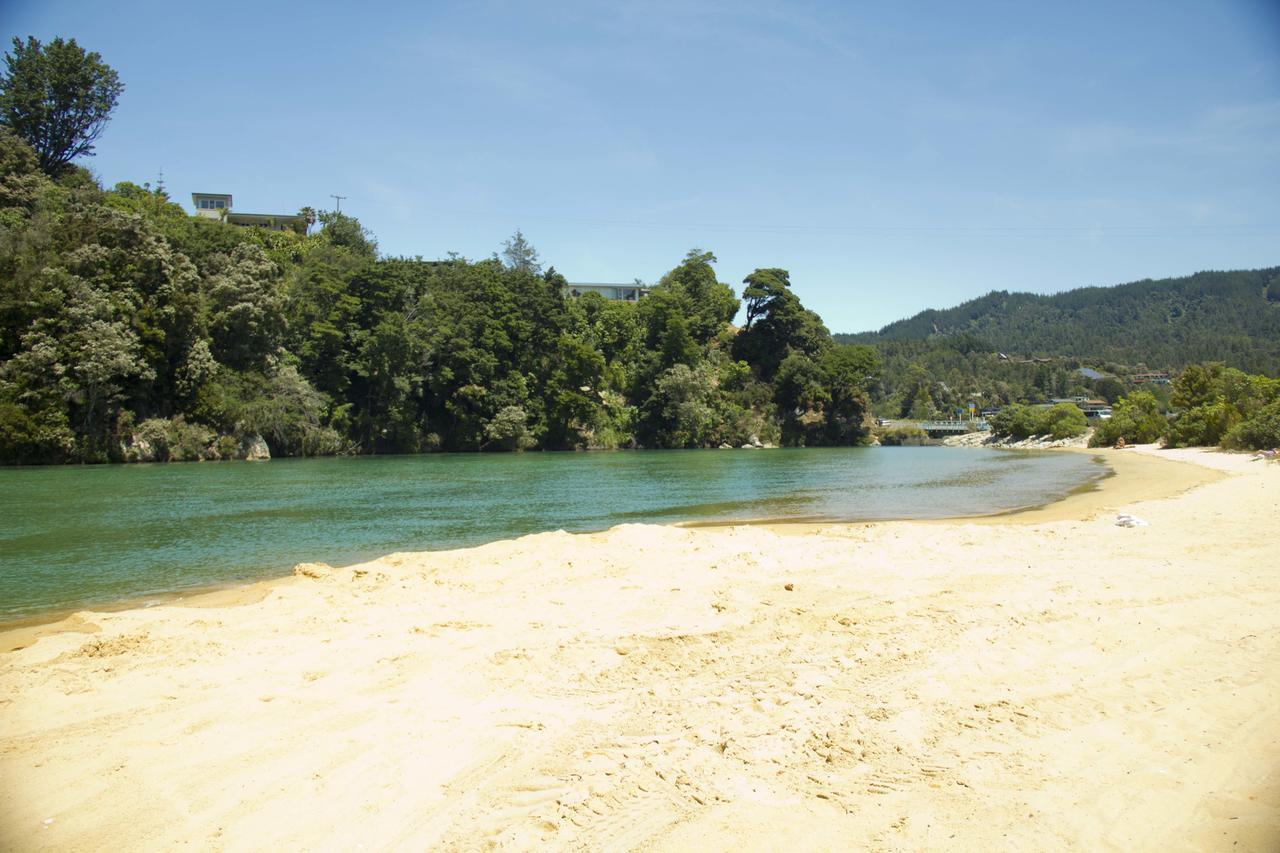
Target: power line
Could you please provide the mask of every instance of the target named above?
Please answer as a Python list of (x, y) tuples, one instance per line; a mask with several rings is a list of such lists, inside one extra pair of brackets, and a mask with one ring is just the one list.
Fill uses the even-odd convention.
[[(1222, 224), (1200, 223), (1160, 224), (1068, 224), (1064, 223), (1037, 225), (1027, 224), (934, 224), (900, 225), (865, 223), (804, 224), (794, 223), (656, 222), (598, 217), (521, 214), (519, 218), (526, 220), (646, 229), (667, 229), (757, 233), (809, 233), (821, 235), (859, 234), (934, 233), (976, 234), (987, 233), (1034, 234), (1158, 234), (1162, 232), (1239, 233), (1243, 232), (1270, 233), (1280, 231), (1280, 223), (1244, 223)], [(442, 216), (507, 217), (510, 213), (469, 209), (422, 208), (416, 205), (365, 199), (364, 206), (392, 208)]]
[(332, 194), (329, 195), (336, 199), (336, 212), (340, 213), (341, 200), (347, 199), (349, 197)]

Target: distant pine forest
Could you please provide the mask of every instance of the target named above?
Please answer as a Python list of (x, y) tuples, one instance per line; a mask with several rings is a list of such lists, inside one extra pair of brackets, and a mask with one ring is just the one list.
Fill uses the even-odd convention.
[[(374, 237), (349, 214), (303, 211), (314, 226), (278, 232), (190, 216), (159, 187), (122, 183), (104, 190), (86, 170), (71, 166), (49, 178), (26, 143), (0, 127), (0, 462), (9, 464), (226, 459), (252, 457), (474, 451), (854, 445), (873, 441), (875, 418), (944, 418), (966, 410), (1084, 395), (1118, 401), (1153, 374), (1207, 361), (1273, 377), (1280, 368), (1280, 270), (1229, 272), (1044, 296), (998, 292), (950, 310), (926, 312), (871, 334), (834, 336), (793, 291), (787, 270), (761, 267), (745, 278), (741, 294), (716, 278), (713, 253), (694, 248), (636, 302), (569, 294), (569, 283), (517, 232), (491, 258), (428, 260), (380, 255)], [(1158, 380), (1146, 388), (1165, 412), (1172, 404)]]
[[(925, 311), (875, 332), (835, 335), (837, 342), (874, 345), (883, 360), (884, 383), (877, 401), (909, 404), (877, 406), (884, 411), (907, 414), (915, 389), (958, 389), (955, 395), (942, 390), (948, 408), (977, 390), (996, 404), (1024, 401), (1037, 402), (1089, 392), (1115, 403), (1124, 385), (1151, 373), (1176, 373), (1190, 364), (1217, 362), (1253, 374), (1280, 376), (1280, 267), (1249, 271), (1203, 272), (1188, 277), (1143, 281), (1111, 287), (1087, 287), (1053, 295), (996, 291), (950, 309)], [(1093, 381), (1081, 381), (1080, 367)], [(1162, 395), (1163, 383), (1152, 390)]]

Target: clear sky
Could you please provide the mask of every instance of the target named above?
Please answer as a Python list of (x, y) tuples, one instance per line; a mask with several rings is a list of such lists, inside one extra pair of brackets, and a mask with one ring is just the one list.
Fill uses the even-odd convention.
[(996, 288), (1048, 292), (1217, 269), (1280, 265), (1280, 2), (962, 3), (541, 2), (287, 3), (0, 0), (0, 33), (73, 37), (116, 68), (127, 88), (89, 166), (107, 183), (164, 179), (171, 196), (189, 208), (191, 191), (233, 192), (237, 210), (270, 213), (341, 204), (375, 233), (385, 254), (487, 257), (517, 228), (571, 281), (654, 281), (695, 246), (716, 252), (720, 278), (736, 287), (754, 267), (789, 268), (795, 291), (838, 332), (875, 328), (928, 307), (946, 307)]

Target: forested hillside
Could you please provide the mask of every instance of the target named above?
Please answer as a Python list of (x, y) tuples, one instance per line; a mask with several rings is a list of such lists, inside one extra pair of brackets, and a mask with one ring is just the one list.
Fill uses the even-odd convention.
[(1202, 272), (1188, 277), (1138, 282), (1111, 287), (1088, 287), (1048, 296), (1025, 293), (993, 292), (950, 309), (925, 311), (875, 332), (836, 336), (841, 342), (877, 344), (908, 341), (938, 341), (963, 337), (990, 352), (1003, 352), (1011, 356), (1060, 356), (1173, 371), (1191, 363), (1217, 361), (1251, 373), (1280, 374), (1280, 267), (1248, 271)]
[(563, 296), (566, 280), (552, 268), (542, 272), (536, 253), (517, 232), (499, 256), (484, 260), (381, 257), (372, 236), (351, 216), (321, 212), (315, 233), (274, 232), (190, 217), (159, 188), (125, 183), (104, 191), (83, 168), (62, 166), (50, 177), (26, 143), (0, 126), (0, 463), (239, 458), (265, 441), (273, 455), (627, 447), (702, 447), (764, 442), (798, 445), (862, 443), (868, 436), (868, 395), (879, 369), (873, 348), (836, 345), (818, 316), (801, 305), (783, 269), (759, 269), (744, 282), (748, 321), (740, 331), (729, 324), (742, 304), (732, 288), (716, 279), (713, 254), (693, 249), (638, 304)]

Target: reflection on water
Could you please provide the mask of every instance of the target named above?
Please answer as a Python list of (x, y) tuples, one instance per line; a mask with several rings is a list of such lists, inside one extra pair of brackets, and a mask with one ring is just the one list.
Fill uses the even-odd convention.
[(978, 449), (920, 448), (849, 448), (757, 451), (657, 451), (583, 454), (451, 455), (272, 461), (266, 464), (229, 463), (1, 469), (0, 482), (0, 617), (284, 574), (299, 561), (353, 562), (394, 551), (452, 548), (553, 529), (588, 532), (621, 523), (778, 518), (868, 520), (985, 514), (1039, 504), (1062, 496), (1103, 471), (1095, 461), (1078, 454), (1024, 454)]

